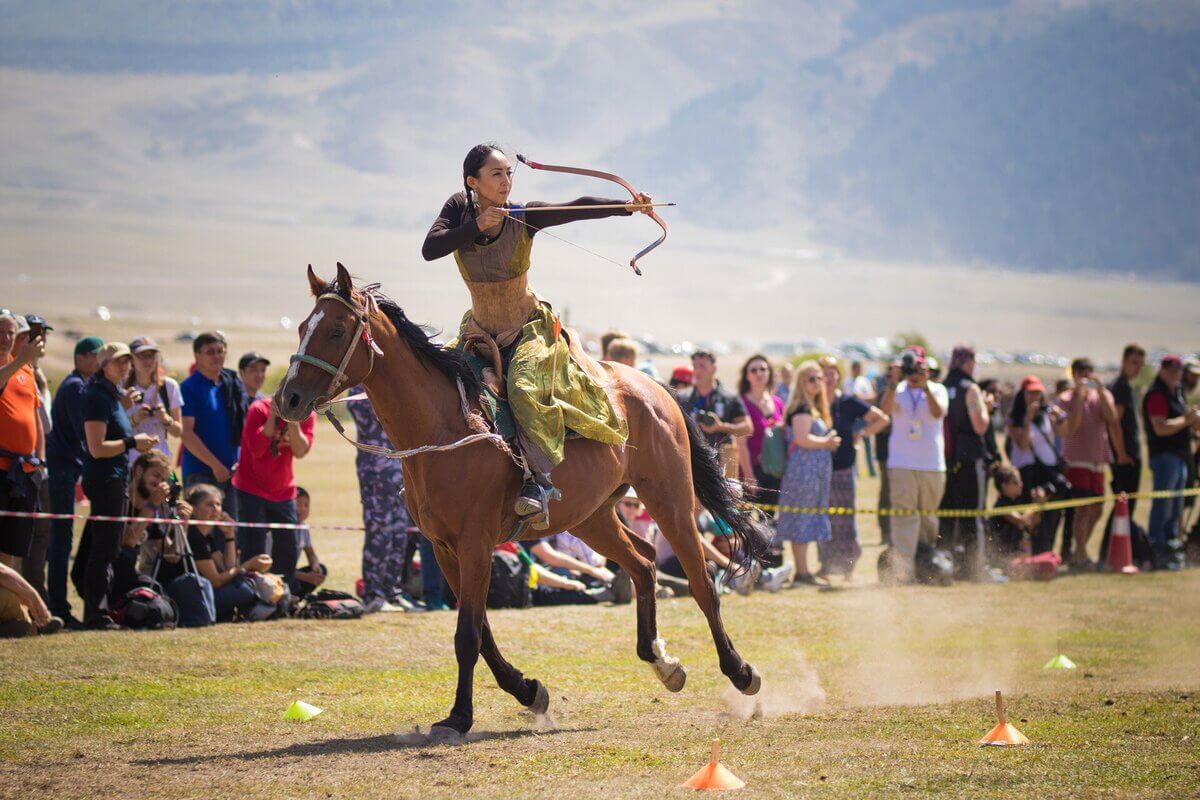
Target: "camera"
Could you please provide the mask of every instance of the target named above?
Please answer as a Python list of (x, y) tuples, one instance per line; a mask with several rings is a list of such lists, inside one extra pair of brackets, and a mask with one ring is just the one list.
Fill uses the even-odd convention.
[(167, 503), (170, 508), (174, 508), (177, 506), (182, 494), (183, 487), (176, 479), (173, 474), (169, 479), (169, 493)]
[(29, 340), (32, 341), (37, 339), (43, 336), (45, 332), (44, 323), (39, 321), (37, 322), (29, 322)]
[(909, 377), (917, 374), (919, 370), (919, 364), (917, 356), (914, 352), (906, 350), (901, 354), (900, 361), (900, 368), (902, 375)]

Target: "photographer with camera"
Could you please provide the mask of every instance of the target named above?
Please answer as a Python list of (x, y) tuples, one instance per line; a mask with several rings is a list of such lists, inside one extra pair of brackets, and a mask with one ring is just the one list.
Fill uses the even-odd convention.
[[(38, 491), (43, 475), (45, 433), (39, 409), (41, 401), (32, 364), (45, 353), (45, 333), (39, 330), (35, 337), (26, 319), (3, 309), (0, 313), (0, 509), (17, 512), (31, 512), (37, 509)], [(0, 562), (21, 571), (21, 562), (29, 553), (34, 527), (32, 517), (0, 517)], [(18, 334), (29, 333), (28, 342), (16, 350)]]
[[(1047, 404), (1045, 386), (1037, 376), (1029, 375), (1024, 378), (1015, 396), (1006, 429), (1008, 454), (1012, 466), (1020, 472), (1023, 490), (1021, 502), (1025, 503), (1064, 499), (1070, 488), (1060, 468), (1060, 455), (1056, 447), (1056, 427), (1066, 417), (1058, 407)], [(1032, 535), (1031, 548), (1033, 556), (1053, 550), (1058, 527), (1063, 515), (1061, 510), (1042, 511), (1036, 531)]]
[[(157, 343), (150, 337), (142, 336), (134, 339), (129, 346), (133, 356), (133, 369), (124, 387), (127, 403), (126, 410), (135, 433), (146, 433), (159, 438), (156, 448), (170, 458), (173, 454), (167, 436), (179, 438), (182, 434), (182, 411), (183, 401), (179, 384), (173, 379), (162, 374), (162, 358)], [(131, 463), (136, 458), (135, 454), (130, 454)]]
[[(938, 508), (945, 488), (946, 471), (943, 419), (948, 403), (948, 394), (943, 386), (930, 380), (927, 360), (923, 347), (915, 346), (902, 351), (899, 368), (889, 373), (889, 380), (881, 405), (882, 411), (893, 421), (888, 446), (888, 469), (891, 507), (898, 510), (928, 510)], [(918, 541), (933, 547), (938, 535), (937, 516), (897, 515), (891, 522), (891, 577), (897, 583), (913, 582)]]
[(739, 470), (737, 445), (733, 442), (735, 437), (750, 436), (753, 432), (753, 425), (740, 398), (726, 390), (716, 378), (716, 356), (709, 351), (699, 350), (692, 355), (692, 360), (695, 384), (691, 391), (681, 395), (681, 403), (694, 417), (709, 445), (719, 452), (727, 478), (737, 479)]

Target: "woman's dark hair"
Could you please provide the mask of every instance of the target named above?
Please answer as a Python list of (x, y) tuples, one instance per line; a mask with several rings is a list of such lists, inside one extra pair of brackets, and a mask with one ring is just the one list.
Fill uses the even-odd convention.
[(484, 164), (493, 152), (499, 152), (503, 154), (503, 150), (495, 143), (490, 142), (479, 144), (472, 148), (468, 153), (463, 162), (463, 184), (469, 210), (474, 213), (474, 205), (473, 192), (467, 183), (467, 177), (476, 177)]
[[(1027, 410), (1027, 406), (1024, 390), (1018, 389), (1015, 394), (1013, 399), (1013, 403), (1009, 417), (1009, 423), (1018, 426), (1023, 426)], [(1046, 409), (1045, 397), (1039, 409), (1033, 423), (1040, 425)]]
[(750, 356), (743, 364), (740, 370), (740, 374), (738, 384), (738, 391), (739, 395), (744, 395), (748, 394), (750, 387), (748, 376), (748, 370), (751, 364), (756, 361), (762, 361), (767, 365), (768, 371), (768, 379), (767, 384), (768, 391), (774, 384), (774, 368), (769, 359), (763, 354), (757, 353)]

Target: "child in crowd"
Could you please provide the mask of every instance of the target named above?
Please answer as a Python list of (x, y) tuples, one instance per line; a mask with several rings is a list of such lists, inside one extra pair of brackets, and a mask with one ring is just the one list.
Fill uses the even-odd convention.
[(301, 527), (296, 530), (297, 562), (302, 554), (307, 557), (308, 567), (296, 570), (295, 579), (290, 587), (294, 597), (299, 598), (307, 595), (324, 582), (328, 574), (327, 566), (321, 563), (313, 545), (311, 531), (306, 524), (311, 512), (311, 498), (306, 489), (298, 486), (296, 498), (297, 520)]
[[(1009, 577), (1016, 579), (1049, 579), (1055, 573), (1060, 562), (1057, 555), (1048, 552), (1032, 557), (1032, 537), (1041, 521), (1041, 512), (1035, 508), (1022, 512), (1014, 511), (1003, 515), (989, 518), (988, 551), (991, 563), (1004, 570)], [(1008, 465), (999, 465), (992, 471), (999, 496), (993, 508), (1015, 507), (1021, 505), (1024, 488), (1020, 472)], [(1046, 492), (1040, 487), (1035, 487), (1030, 494), (1033, 503), (1046, 502)]]

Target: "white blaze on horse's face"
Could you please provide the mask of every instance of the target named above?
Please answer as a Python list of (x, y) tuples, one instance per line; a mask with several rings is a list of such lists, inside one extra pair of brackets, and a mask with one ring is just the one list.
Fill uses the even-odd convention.
[[(307, 322), (305, 333), (300, 343), (297, 353), (299, 355), (305, 355), (307, 346), (325, 314), (324, 310), (314, 310)], [(291, 364), (285, 380), (285, 385), (297, 377), (301, 362), (297, 360)]]

